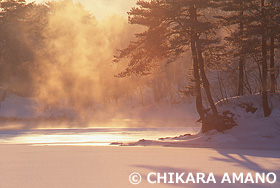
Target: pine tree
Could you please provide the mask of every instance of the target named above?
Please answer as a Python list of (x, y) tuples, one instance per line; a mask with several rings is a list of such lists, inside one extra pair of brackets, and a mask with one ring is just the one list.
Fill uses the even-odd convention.
[[(149, 1), (137, 1), (138, 7), (132, 8), (129, 13), (129, 22), (132, 24), (138, 24), (147, 27), (146, 31), (136, 35), (137, 40), (133, 42), (126, 48), (120, 51), (120, 55), (116, 56), (114, 62), (118, 62), (122, 59), (129, 58), (128, 68), (117, 76), (128, 76), (132, 74), (141, 75), (151, 74), (152, 70), (160, 68), (162, 62), (169, 63), (179, 58), (190, 48), (192, 53), (194, 77), (196, 96), (196, 107), (202, 121), (202, 131), (205, 132), (212, 129), (216, 129), (220, 131), (226, 129), (224, 122), (219, 118), (218, 111), (213, 100), (210, 88), (210, 84), (207, 77), (205, 69), (203, 53), (206, 48), (210, 45), (218, 42), (215, 33), (216, 26), (206, 18), (203, 11), (211, 7), (212, 3), (207, 0), (160, 0), (153, 0)], [(202, 104), (201, 82), (205, 91), (207, 99), (210, 105), (210, 110), (205, 109)], [(208, 110), (212, 112), (209, 114)]]
[[(252, 10), (252, 16), (253, 14), (252, 20), (249, 26), (248, 27), (248, 32), (247, 37), (251, 40), (255, 40), (256, 42), (256, 46), (259, 46), (259, 54), (260, 58), (261, 70), (261, 76), (262, 96), (262, 103), (264, 115), (266, 117), (270, 115), (271, 111), (271, 110), (268, 104), (268, 92), (267, 92), (268, 74), (268, 41), (271, 30), (269, 28), (271, 18), (270, 13), (269, 3), (265, 0), (261, 0), (259, 1), (254, 1), (250, 6)], [(258, 51), (255, 52), (258, 53)]]
[[(270, 89), (271, 93), (275, 93), (277, 82), (276, 84), (275, 67), (275, 39), (279, 30), (279, 1), (259, 0), (250, 0), (246, 1), (238, 0), (230, 0), (228, 1), (216, 0), (216, 2), (224, 12), (229, 13), (225, 16), (217, 16), (218, 19), (222, 20), (222, 26), (229, 27), (238, 25), (237, 29), (234, 30), (231, 36), (226, 38), (229, 43), (236, 47), (237, 52), (235, 56), (239, 57), (239, 72), (238, 95), (244, 94), (244, 73), (245, 59), (249, 62), (254, 60), (260, 63), (261, 68), (260, 73), (262, 93), (262, 101), (264, 113), (264, 116), (269, 116), (271, 109), (269, 108), (267, 92), (268, 84), (268, 73), (270, 73)], [(269, 55), (270, 55), (270, 66), (268, 69), (268, 65)], [(270, 54), (267, 54), (269, 50)]]
[(237, 95), (244, 95), (244, 77), (246, 57), (252, 50), (248, 44), (248, 40), (246, 37), (247, 27), (249, 23), (250, 25), (252, 15), (250, 14), (251, 10), (250, 6), (253, 2), (253, 0), (246, 0), (248, 1), (240, 0), (230, 0), (226, 1), (222, 0), (215, 0), (215, 1), (222, 11), (223, 14), (215, 17), (220, 20), (220, 24), (224, 27), (231, 28), (235, 28), (230, 36), (225, 38), (228, 46), (228, 44), (233, 47), (233, 56), (238, 58), (238, 79), (239, 77), (238, 84), (238, 90)]
[[(249, 26), (248, 38), (249, 37), (261, 42), (259, 42), (260, 49), (261, 71), (262, 98), (262, 102), (264, 114), (265, 117), (270, 116), (271, 110), (268, 104), (268, 76), (270, 72), (270, 89), (271, 93), (274, 93), (276, 89), (275, 62), (274, 64), (275, 52), (275, 38), (279, 32), (279, 16), (280, 12), (279, 5), (280, 1), (276, 0), (259, 0), (261, 1), (256, 1), (251, 5), (252, 9), (252, 15), (254, 15), (254, 18)], [(268, 67), (269, 54), (270, 56), (270, 67)], [(270, 54), (268, 53), (270, 50)]]
[[(276, 91), (277, 82), (276, 79), (275, 58), (275, 48), (276, 48), (275, 44), (277, 37), (278, 35), (279, 37), (280, 29), (280, 1), (278, 0), (272, 0), (268, 2), (267, 6), (269, 17), (268, 32), (270, 43), (270, 65), (269, 69), (270, 75), (270, 91), (273, 95)], [(278, 41), (279, 43), (279, 38)]]

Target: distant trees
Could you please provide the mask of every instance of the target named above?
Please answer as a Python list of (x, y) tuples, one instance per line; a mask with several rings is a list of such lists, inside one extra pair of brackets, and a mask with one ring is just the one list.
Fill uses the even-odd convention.
[(237, 26), (232, 32), (231, 35), (226, 37), (225, 39), (228, 44), (234, 48), (230, 49), (233, 51), (232, 53), (235, 58), (238, 58), (238, 95), (244, 95), (244, 72), (245, 68), (246, 56), (251, 48), (247, 43), (248, 41), (245, 36), (247, 31), (248, 27), (247, 27), (251, 19), (247, 12), (250, 8), (249, 6), (252, 1), (250, 0), (246, 1), (242, 0), (231, 0), (227, 1), (221, 0), (216, 0), (218, 7), (223, 11), (221, 15), (215, 16), (221, 21), (220, 24), (221, 26), (231, 28)]
[(31, 54), (25, 44), (20, 40), (24, 32), (22, 32), (23, 28), (23, 20), (25, 19), (27, 6), (26, 6), (25, 2), (21, 1), (1, 1), (0, 23), (0, 46), (1, 68), (1, 82), (7, 84), (12, 78), (11, 76), (16, 74), (9, 74), (12, 72), (19, 66), (14, 66), (18, 64), (22, 64), (26, 61), (31, 58)]
[[(225, 1), (215, 0), (221, 8), (227, 14), (215, 16), (223, 22), (221, 22), (223, 26), (233, 29), (231, 36), (224, 38), (234, 49), (234, 56), (239, 58), (239, 68), (238, 95), (244, 95), (244, 72), (246, 69), (245, 61), (248, 64), (255, 60), (260, 68), (259, 72), (261, 83), (262, 100), (264, 113), (264, 116), (269, 116), (271, 110), (268, 104), (267, 89), (268, 91), (268, 75), (270, 75), (270, 92), (271, 94), (275, 93), (277, 84), (276, 79), (275, 54), (275, 38), (279, 33), (279, 1), (253, 0), (244, 1), (240, 0), (233, 0)], [(268, 60), (270, 60), (270, 65), (268, 68)], [(247, 83), (248, 86), (251, 83)]]
[(43, 39), (41, 33), (44, 26), (44, 21), (43, 16), (46, 16), (46, 7), (32, 3), (27, 4), (24, 0), (8, 0), (6, 1), (0, 1), (0, 62), (1, 66), (0, 73), (0, 84), (7, 89), (20, 95), (28, 95), (32, 90), (31, 84), (32, 82), (31, 72), (34, 67), (34, 55), (35, 51), (42, 42)]

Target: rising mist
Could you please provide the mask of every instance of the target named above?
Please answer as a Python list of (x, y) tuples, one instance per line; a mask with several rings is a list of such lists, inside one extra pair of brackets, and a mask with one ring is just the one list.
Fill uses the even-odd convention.
[[(187, 82), (189, 65), (187, 59), (164, 66), (162, 70), (158, 70), (152, 75), (142, 77), (136, 76), (121, 78), (116, 76), (127, 67), (126, 61), (119, 63), (113, 63), (114, 55), (118, 53), (118, 49), (124, 48), (130, 41), (135, 40), (134, 34), (144, 30), (145, 28), (128, 24), (127, 18), (117, 15), (109, 15), (102, 20), (97, 20), (93, 13), (87, 11), (82, 5), (71, 0), (55, 1), (44, 4), (22, 4), (20, 10), (8, 7), (19, 15), (6, 22), (12, 23), (13, 31), (9, 37), (18, 36), (16, 30), (22, 31), (16, 41), (12, 41), (10, 45), (22, 44), (21, 50), (25, 49), (25, 53), (18, 52), (18, 58), (8, 74), (2, 82), (5, 87), (18, 95), (34, 98), (39, 103), (38, 112), (53, 111), (64, 109), (73, 112), (71, 116), (87, 119), (94, 118), (106, 117), (106, 110), (118, 111), (118, 115), (131, 111), (131, 107), (138, 106), (142, 107), (161, 104), (167, 105), (179, 103), (183, 101), (178, 90), (184, 88)], [(21, 71), (17, 70), (20, 65)]]

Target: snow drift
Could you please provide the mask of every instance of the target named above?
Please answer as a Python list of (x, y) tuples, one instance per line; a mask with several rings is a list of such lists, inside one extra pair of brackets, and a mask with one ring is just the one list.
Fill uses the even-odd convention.
[(225, 132), (210, 131), (204, 134), (200, 133), (196, 135), (191, 135), (187, 134), (171, 138), (161, 138), (157, 140), (140, 140), (134, 143), (129, 143), (121, 144), (131, 146), (140, 145), (144, 146), (149, 145), (174, 146), (175, 147), (204, 147), (227, 148), (257, 149), (266, 149), (268, 150), (273, 149), (280, 150), (280, 95), (277, 94), (269, 96), (269, 103), (273, 113), (268, 117), (264, 117), (261, 105), (261, 94), (250, 95), (222, 100), (217, 103), (218, 109), (221, 111), (230, 111), (233, 115), (234, 119), (238, 125), (229, 130), (223, 131)]

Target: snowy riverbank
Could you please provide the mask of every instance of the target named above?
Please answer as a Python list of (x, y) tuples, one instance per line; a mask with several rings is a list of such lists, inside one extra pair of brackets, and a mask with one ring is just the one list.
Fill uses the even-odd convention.
[(233, 117), (238, 125), (229, 130), (223, 132), (211, 131), (205, 134), (200, 133), (196, 135), (183, 135), (175, 137), (163, 138), (156, 140), (140, 140), (137, 142), (120, 144), (127, 146), (150, 146), (157, 145), (175, 147), (201, 147), (224, 148), (253, 149), (261, 149), (280, 150), (280, 95), (275, 95), (270, 98), (270, 105), (272, 108), (272, 114), (268, 117), (263, 117), (263, 112), (261, 106), (261, 95), (251, 95), (249, 96), (237, 97), (222, 101), (220, 101), (217, 105), (220, 111), (228, 111), (235, 115)]

